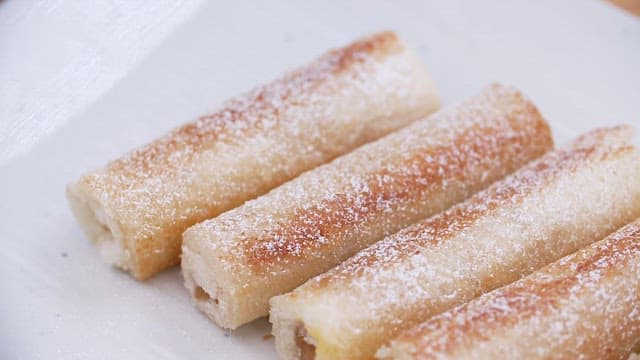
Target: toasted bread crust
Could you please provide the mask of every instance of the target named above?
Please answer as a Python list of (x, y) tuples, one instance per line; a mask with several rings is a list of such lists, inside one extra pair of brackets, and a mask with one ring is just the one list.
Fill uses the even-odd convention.
[(507, 178), (497, 182), (463, 202), (430, 218), (416, 223), (359, 252), (336, 267), (310, 280), (290, 293), (271, 299), (271, 316), (277, 347), (284, 358), (295, 358), (297, 344), (290, 340), (292, 324), (308, 329), (309, 338), (317, 343), (315, 351), (317, 359), (336, 358), (369, 359), (385, 341), (439, 313), (482, 294), (509, 283), (598, 239), (640, 215), (640, 185), (627, 180), (640, 175), (640, 152), (628, 143), (631, 127), (621, 126), (591, 132), (523, 167)]
[[(211, 311), (210, 302), (200, 302), (201, 308), (221, 326), (233, 328), (268, 313), (268, 298), (291, 290), (310, 278), (329, 269), (368, 245), (412, 223), (444, 209), (465, 198), (549, 150), (553, 146), (549, 127), (534, 106), (516, 90), (495, 84), (475, 97), (457, 106), (433, 115), (302, 175), (264, 195), (218, 217), (192, 227), (184, 233), (183, 272), (186, 278), (193, 278), (195, 284), (218, 295), (217, 311)], [(207, 259), (205, 268), (194, 265), (198, 257)], [(214, 290), (223, 282), (222, 291)]]
[[(437, 316), (404, 334), (392, 342), (392, 347), (402, 348), (411, 353), (406, 358), (436, 359), (460, 356), (482, 358), (493, 356), (523, 356), (529, 358), (561, 358), (577, 356), (584, 358), (624, 358), (640, 343), (640, 317), (634, 315), (639, 311), (640, 287), (640, 220), (636, 220), (608, 237), (558, 261), (519, 281)], [(578, 315), (583, 323), (578, 325), (570, 319)], [(534, 336), (545, 332), (549, 335), (543, 339)], [(519, 335), (517, 340), (507, 334), (511, 331)]]
[(169, 169), (166, 165), (178, 151), (190, 150), (185, 155), (194, 156), (198, 150), (210, 147), (218, 141), (236, 142), (240, 136), (251, 131), (260, 131), (264, 121), (272, 120), (279, 121), (288, 120), (280, 118), (280, 113), (288, 107), (300, 106), (311, 101), (301, 89), (312, 90), (333, 76), (352, 71), (355, 64), (382, 58), (407, 50), (395, 33), (387, 31), (364, 38), (345, 47), (330, 51), (311, 64), (286, 74), (281, 78), (253, 90), (243, 97), (231, 99), (215, 112), (200, 117), (194, 122), (183, 125), (165, 136), (119, 159), (114, 160), (107, 165), (107, 171), (120, 174), (126, 174), (128, 178), (143, 180), (147, 178), (149, 173), (164, 174)]
[[(558, 149), (522, 168), (507, 179), (493, 185), (462, 203), (414, 225), (401, 230), (398, 235), (412, 240), (385, 243), (386, 250), (382, 252), (377, 250), (382, 244), (361, 252), (358, 256), (348, 260), (345, 265), (337, 267), (314, 279), (308, 286), (320, 288), (328, 285), (332, 280), (349, 281), (350, 273), (346, 269), (357, 269), (375, 266), (388, 266), (390, 261), (401, 262), (406, 258), (413, 255), (422, 248), (435, 245), (454, 237), (478, 220), (502, 207), (517, 205), (532, 192), (545, 187), (560, 175), (574, 172), (577, 166), (601, 162), (635, 152), (635, 147), (624, 143), (613, 146), (603, 145), (609, 139), (616, 139), (631, 131), (630, 127), (625, 125), (604, 129), (597, 129), (579, 137), (569, 146)], [(394, 257), (390, 259), (387, 253), (393, 253)]]
[[(69, 186), (68, 194), (74, 210), (94, 242), (112, 241), (119, 249), (119, 258), (108, 261), (130, 272), (138, 279), (146, 279), (161, 270), (179, 262), (181, 234), (186, 228), (198, 222), (218, 215), (287, 181), (305, 171), (324, 163), (361, 145), (376, 139), (436, 110), (438, 106), (438, 99), (429, 76), (419, 61), (392, 32), (384, 32), (357, 41), (348, 46), (328, 52), (310, 64), (227, 102), (214, 112), (176, 129), (163, 137), (110, 163), (105, 167), (87, 174)], [(109, 215), (107, 230), (120, 233), (118, 239), (106, 240), (108, 236), (97, 237), (95, 229), (99, 227), (90, 207), (81, 205), (90, 203), (98, 205), (95, 210)]]
[[(375, 218), (383, 214), (389, 204), (409, 202), (412, 198), (425, 197), (424, 191), (437, 191), (437, 188), (425, 188), (425, 184), (438, 184), (451, 178), (463, 179), (466, 172), (472, 168), (478, 157), (487, 158), (495, 158), (506, 152), (514, 145), (499, 129), (488, 127), (474, 126), (453, 139), (450, 144), (431, 147), (403, 158), (394, 164), (394, 168), (414, 169), (410, 172), (399, 172), (393, 169), (383, 168), (366, 175), (362, 189), (367, 189), (357, 196), (338, 194), (328, 199), (322, 199), (318, 205), (298, 209), (282, 221), (288, 226), (277, 228), (257, 238), (245, 240), (242, 244), (247, 262), (256, 271), (260, 271), (271, 264), (288, 259), (309, 256), (312, 252), (321, 251), (331, 246), (331, 242), (318, 241), (319, 237), (336, 237), (347, 227), (355, 226), (367, 218)], [(517, 140), (524, 148), (539, 146), (543, 148), (549, 145), (550, 133), (546, 124), (539, 115), (532, 113), (526, 116), (542, 120), (532, 124), (515, 124), (513, 131), (520, 134)], [(459, 149), (465, 148), (470, 149), (457, 157), (450, 156), (453, 147)], [(447, 161), (447, 172), (441, 171), (441, 163)], [(494, 139), (499, 146), (486, 142), (487, 137)], [(545, 144), (535, 144), (536, 137), (544, 140)], [(430, 159), (444, 159), (435, 162)]]

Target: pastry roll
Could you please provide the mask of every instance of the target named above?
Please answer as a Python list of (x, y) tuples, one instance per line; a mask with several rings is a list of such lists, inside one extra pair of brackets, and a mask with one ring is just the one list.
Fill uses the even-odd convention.
[(68, 187), (68, 198), (74, 213), (90, 239), (97, 244), (106, 261), (129, 272), (138, 279), (146, 279), (161, 270), (179, 262), (181, 234), (187, 227), (238, 206), (247, 200), (258, 196), (306, 171), (391, 132), (429, 114), (438, 108), (438, 99), (430, 77), (415, 55), (392, 32), (385, 32), (357, 41), (349, 46), (331, 51), (308, 65), (226, 103), (218, 110), (181, 127), (142, 148), (110, 163), (106, 167), (89, 173)]
[(640, 152), (627, 143), (630, 128), (624, 126), (590, 132), (567, 146), (551, 152), (460, 204), (430, 218), (410, 226), (362, 251), (336, 268), (309, 281), (291, 293), (271, 299), (271, 318), (277, 348), (283, 359), (311, 358), (322, 359), (334, 358), (355, 359), (371, 358), (385, 341), (432, 316), (510, 282), (599, 239), (640, 215), (640, 182), (630, 180), (640, 178)]
[(514, 283), (484, 295), (468, 303), (441, 314), (403, 334), (377, 353), (385, 359), (624, 359), (640, 342), (640, 219), (626, 226), (608, 237), (558, 261)]
[(333, 267), (359, 250), (412, 223), (444, 209), (462, 200), (550, 149), (552, 141), (548, 126), (532, 103), (516, 90), (495, 84), (459, 106), (443, 111), (304, 174), (260, 197), (213, 219), (191, 227), (184, 234), (182, 266), (186, 284), (194, 298), (197, 306), (222, 327), (231, 329), (269, 313), (268, 301), (271, 297), (291, 290), (308, 279)]

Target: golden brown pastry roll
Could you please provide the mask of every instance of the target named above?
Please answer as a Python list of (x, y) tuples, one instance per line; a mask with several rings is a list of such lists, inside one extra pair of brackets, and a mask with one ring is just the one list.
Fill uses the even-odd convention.
[(138, 279), (146, 279), (161, 270), (179, 262), (181, 235), (186, 228), (203, 220), (214, 217), (289, 180), (306, 171), (408, 124), (437, 110), (439, 101), (430, 77), (415, 55), (391, 32), (385, 32), (357, 41), (349, 46), (331, 51), (310, 64), (224, 104), (221, 108), (173, 131), (159, 139), (110, 163), (106, 167), (89, 173), (68, 187), (67, 193), (73, 212), (91, 240), (97, 244), (106, 261), (129, 272)]
[(222, 327), (233, 329), (254, 319), (268, 314), (268, 301), (271, 297), (291, 290), (308, 279), (333, 267), (359, 250), (408, 225), (453, 205), (540, 155), (553, 146), (548, 126), (532, 103), (516, 90), (495, 84), (461, 105), (443, 111), (304, 174), (262, 196), (216, 218), (191, 227), (184, 234), (182, 267), (187, 287), (194, 296), (197, 306)]
[(403, 334), (378, 353), (381, 358), (390, 359), (624, 359), (640, 341), (640, 219), (626, 226), (608, 237), (558, 261), (520, 280), (439, 315)]
[(277, 348), (283, 359), (311, 358), (322, 359), (337, 358), (352, 359), (371, 358), (382, 344), (401, 332), (447, 309), (511, 282), (584, 246), (600, 239), (624, 224), (640, 216), (640, 182), (629, 180), (640, 178), (640, 152), (627, 143), (631, 128), (623, 126), (591, 132), (562, 148), (551, 152), (461, 203), (437, 215), (408, 227), (359, 253), (328, 272), (309, 281), (289, 294), (271, 299), (271, 315)]

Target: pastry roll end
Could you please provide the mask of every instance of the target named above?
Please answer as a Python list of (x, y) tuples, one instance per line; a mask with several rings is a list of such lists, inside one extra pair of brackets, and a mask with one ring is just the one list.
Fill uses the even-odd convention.
[(96, 244), (104, 261), (109, 264), (125, 270), (134, 272), (135, 267), (129, 251), (126, 247), (122, 230), (119, 224), (113, 216), (109, 212), (106, 206), (90, 191), (86, 187), (82, 182), (68, 184), (66, 194), (72, 211), (84, 231), (89, 239)]
[[(317, 342), (306, 327), (297, 312), (291, 307), (292, 303), (285, 297), (273, 297), (270, 303), (272, 305), (270, 316), (274, 337), (278, 339), (276, 343), (277, 351), (281, 359), (315, 359)], [(279, 311), (279, 309), (286, 309), (286, 311)]]
[[(188, 247), (183, 247), (183, 259), (181, 266), (186, 288), (191, 295), (196, 307), (204, 313), (212, 320), (223, 328), (228, 329), (235, 329), (243, 323), (232, 316), (238, 313), (237, 311), (230, 311), (224, 307), (234, 304), (226, 299), (231, 296), (223, 285), (225, 282), (225, 273), (220, 271), (201, 256), (199, 252), (194, 252)], [(185, 241), (192, 236), (193, 231), (188, 231), (182, 236)]]

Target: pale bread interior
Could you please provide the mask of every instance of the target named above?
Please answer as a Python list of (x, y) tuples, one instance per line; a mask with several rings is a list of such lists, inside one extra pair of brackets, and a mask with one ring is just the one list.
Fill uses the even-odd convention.
[(118, 267), (124, 270), (130, 270), (132, 266), (130, 259), (129, 253), (125, 246), (121, 229), (117, 221), (107, 214), (103, 205), (96, 199), (91, 196), (89, 192), (84, 190), (80, 184), (70, 184), (67, 188), (67, 197), (73, 213), (77, 219), (89, 239), (96, 244), (103, 259), (107, 263)]
[(316, 342), (305, 329), (303, 321), (299, 317), (296, 311), (293, 311), (291, 303), (287, 301), (284, 297), (279, 296), (271, 299), (271, 304), (270, 321), (272, 324), (272, 332), (276, 341), (276, 346), (278, 354), (281, 359), (314, 359)]
[[(196, 307), (207, 315), (211, 319), (225, 329), (234, 329), (241, 325), (231, 318), (224, 316), (227, 312), (225, 308), (225, 293), (222, 286), (217, 282), (219, 278), (216, 274), (216, 271), (211, 268), (199, 254), (193, 253), (188, 247), (184, 247), (181, 266), (185, 285), (191, 295)], [(189, 256), (184, 256), (185, 253), (189, 253)], [(227, 299), (230, 296), (226, 294)]]

